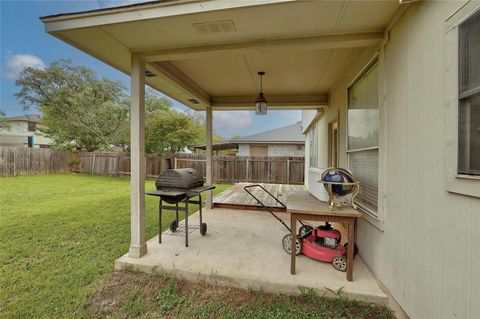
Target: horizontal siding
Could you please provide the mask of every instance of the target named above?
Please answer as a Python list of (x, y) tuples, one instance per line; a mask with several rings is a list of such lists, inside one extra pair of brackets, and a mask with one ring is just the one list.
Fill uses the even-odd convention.
[[(379, 213), (383, 221), (383, 231), (363, 219), (358, 222), (357, 241), (361, 256), (411, 318), (480, 318), (480, 198), (449, 193), (446, 186), (446, 154), (445, 127), (449, 120), (445, 114), (445, 18), (461, 7), (463, 3), (431, 2), (413, 3), (390, 32), (389, 42), (379, 53), (383, 102), (381, 109), (382, 124), (380, 150), (380, 202)], [(375, 54), (375, 50), (364, 49), (348, 69), (343, 72), (344, 76), (330, 92), (330, 107), (319, 121), (319, 126), (324, 128), (329, 118), (339, 115), (340, 166), (347, 167), (347, 155), (345, 151), (346, 119), (346, 87)], [(327, 144), (320, 138), (320, 153), (327, 154)]]

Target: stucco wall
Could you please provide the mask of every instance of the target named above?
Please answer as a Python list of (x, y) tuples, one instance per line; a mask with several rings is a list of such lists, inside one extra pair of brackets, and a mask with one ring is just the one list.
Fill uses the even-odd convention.
[[(360, 219), (357, 225), (357, 242), (361, 256), (411, 318), (480, 318), (480, 198), (457, 194), (449, 191), (447, 161), (451, 147), (445, 132), (449, 126), (455, 127), (455, 118), (450, 117), (446, 95), (448, 83), (456, 83), (455, 72), (449, 74), (446, 65), (448, 47), (457, 45), (446, 41), (449, 17), (458, 9), (467, 14), (475, 7), (480, 6), (479, 2), (464, 7), (462, 2), (420, 2), (412, 4), (391, 30), (389, 40), (379, 52), (380, 82), (380, 96), (379, 207), (379, 220)], [(345, 72), (344, 76), (330, 92), (330, 107), (318, 123), (319, 131), (323, 130), (331, 118), (339, 115), (339, 133), (340, 165), (348, 168), (347, 155), (345, 151), (346, 131), (346, 88), (378, 50), (365, 50)], [(324, 137), (320, 137), (320, 165), (326, 160), (327, 148)], [(480, 190), (480, 180), (469, 182), (476, 191)]]
[[(268, 156), (300, 156), (298, 157), (304, 156), (305, 152), (305, 148), (303, 145), (301, 146), (285, 144), (275, 144), (273, 145), (268, 145)], [(239, 144), (238, 153), (239, 156), (250, 156), (250, 144)]]

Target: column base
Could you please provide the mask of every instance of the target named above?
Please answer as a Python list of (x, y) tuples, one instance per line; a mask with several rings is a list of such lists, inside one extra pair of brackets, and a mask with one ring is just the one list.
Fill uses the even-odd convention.
[(143, 245), (139, 246), (130, 246), (128, 256), (131, 258), (140, 258), (146, 254), (147, 252), (147, 246), (145, 242)]
[(205, 202), (205, 207), (208, 209), (212, 209), (213, 207), (213, 194), (211, 190), (210, 190), (208, 191), (207, 192)]

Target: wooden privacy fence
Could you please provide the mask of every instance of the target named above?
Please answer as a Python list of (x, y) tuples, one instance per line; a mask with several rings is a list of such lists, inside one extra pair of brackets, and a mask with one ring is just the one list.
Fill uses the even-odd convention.
[[(233, 156), (213, 156), (213, 173), (214, 181), (219, 182), (260, 182), (290, 184), (304, 184), (304, 157), (255, 157)], [(85, 173), (105, 175), (130, 175), (130, 159), (128, 154), (96, 153), (78, 153), (78, 157), (80, 163), (77, 169), (80, 172)], [(204, 177), (206, 174), (206, 164), (205, 155), (201, 154), (188, 154), (178, 153), (159, 155), (147, 154), (146, 159), (146, 173), (147, 177), (155, 177), (165, 170), (173, 168), (185, 168), (189, 167), (198, 170)]]
[[(63, 173), (73, 170), (78, 172), (101, 175), (124, 176), (130, 174), (130, 158), (128, 153), (112, 153), (66, 152), (43, 149), (0, 147), (0, 176), (10, 176), (34, 174)], [(213, 156), (213, 176), (215, 182), (259, 182), (289, 184), (304, 184), (304, 157), (255, 157), (233, 156)], [(146, 177), (155, 177), (165, 170), (173, 168), (185, 168), (190, 167), (199, 171), (202, 175), (206, 177), (206, 160), (204, 154), (187, 154), (179, 153), (159, 155), (146, 154)]]
[(16, 148), (12, 147), (0, 147), (0, 176), (7, 176), (28, 175), (37, 174), (60, 173), (69, 172), (70, 170), (69, 164), (70, 158), (70, 152), (58, 151), (47, 149)]

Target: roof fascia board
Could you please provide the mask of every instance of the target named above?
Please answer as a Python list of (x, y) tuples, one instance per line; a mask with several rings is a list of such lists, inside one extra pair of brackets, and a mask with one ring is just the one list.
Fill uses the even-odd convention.
[(316, 115), (315, 116), (304, 130), (303, 133), (305, 135), (309, 132), (311, 128), (315, 125), (324, 114), (326, 112), (322, 109), (320, 110), (318, 110)]
[(96, 11), (75, 13), (53, 16), (49, 16), (40, 18), (45, 24), (45, 28), (46, 32), (50, 32), (103, 25), (135, 21), (168, 17), (214, 11), (280, 3), (294, 1), (292, 0), (249, 0), (235, 1), (213, 0), (202, 1), (196, 0), (185, 0), (181, 1), (177, 1), (113, 8), (110, 10), (100, 10)]
[(362, 33), (336, 34), (331, 34), (302, 37), (295, 37), (271, 39), (260, 39), (243, 42), (215, 44), (198, 46), (146, 51), (135, 51), (146, 61), (167, 61), (189, 59), (193, 59), (205, 57), (219, 56), (229, 54), (244, 54), (250, 52), (265, 52), (274, 51), (280, 49), (289, 49), (293, 50), (306, 49), (312, 50), (348, 48), (359, 47), (369, 47), (377, 45), (384, 37), (384, 32), (366, 32)]

